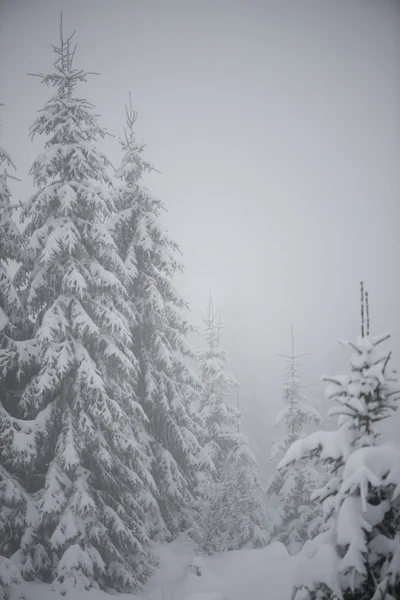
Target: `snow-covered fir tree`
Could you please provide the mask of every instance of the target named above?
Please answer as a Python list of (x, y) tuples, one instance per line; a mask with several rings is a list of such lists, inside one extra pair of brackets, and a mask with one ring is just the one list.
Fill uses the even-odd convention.
[[(13, 416), (18, 415), (18, 400), (21, 387), (33, 361), (34, 355), (33, 348), (22, 338), (28, 333), (22, 303), (9, 271), (9, 260), (24, 262), (23, 241), (19, 231), (12, 217), (11, 194), (7, 179), (12, 176), (8, 171), (15, 168), (7, 152), (0, 145), (0, 600), (19, 597), (17, 590), (21, 578), (18, 568), (9, 558), (17, 549), (24, 530), (26, 509), (30, 502), (29, 496), (21, 482), (11, 454), (14, 432), (10, 427), (13, 422)], [(18, 427), (14, 435), (18, 435)]]
[(131, 590), (145, 580), (151, 570), (146, 515), (151, 480), (148, 439), (144, 426), (146, 419), (134, 391), (137, 381), (137, 362), (133, 353), (129, 324), (136, 319), (126, 297), (125, 268), (105, 224), (113, 207), (105, 191), (107, 159), (96, 149), (97, 140), (105, 135), (99, 126), (91, 104), (74, 94), (76, 85), (86, 80), (87, 73), (72, 66), (75, 50), (71, 48), (71, 38), (63, 39), (62, 28), (60, 45), (54, 48), (57, 57), (52, 74), (39, 75), (44, 83), (54, 87), (55, 93), (40, 112), (32, 127), (32, 136), (43, 135), (46, 139), (44, 151), (34, 161), (31, 172), (37, 190), (23, 208), (29, 263), (22, 265), (19, 274), (20, 286), (26, 286), (26, 308), (33, 322), (39, 372), (26, 386), (18, 406), (25, 418), (9, 418), (7, 459), (36, 481), (29, 491), (35, 497), (26, 516), (25, 530), (14, 557), (25, 579), (38, 578), (67, 586), (112, 588), (121, 591)]
[(212, 461), (212, 481), (203, 488), (199, 538), (199, 550), (209, 553), (240, 548), (247, 544), (258, 547), (265, 543), (264, 529), (265, 521), (264, 508), (264, 494), (260, 483), (258, 466), (246, 438), (241, 431), (241, 412), (231, 404), (230, 398), (238, 388), (237, 382), (227, 368), (228, 354), (220, 345), (222, 326), (220, 311), (215, 310), (211, 294), (204, 319), (206, 347), (198, 352), (198, 358), (203, 389), (200, 399), (200, 413), (204, 423), (204, 449)]
[(186, 361), (194, 356), (186, 340), (191, 327), (183, 315), (186, 306), (173, 285), (174, 274), (183, 268), (177, 257), (179, 249), (162, 225), (160, 216), (164, 206), (143, 185), (142, 176), (153, 169), (143, 158), (144, 144), (136, 140), (134, 128), (137, 115), (130, 104), (126, 109), (126, 123), (125, 138), (122, 142), (123, 161), (115, 173), (119, 183), (116, 199), (117, 214), (110, 219), (110, 224), (128, 280), (126, 285), (130, 308), (136, 320), (131, 322), (131, 334), (138, 365), (137, 396), (148, 418), (148, 431), (151, 438), (152, 471), (157, 491), (157, 497), (162, 519), (152, 510), (153, 535), (159, 537), (175, 535), (192, 527), (197, 518), (196, 495), (204, 460), (200, 443), (201, 433), (201, 422), (195, 411), (195, 400), (201, 385)]
[[(318, 505), (309, 501), (313, 491), (322, 485), (323, 479), (321, 473), (304, 461), (300, 461), (277, 473), (271, 479), (268, 485), (268, 498), (276, 504), (273, 510), (269, 510), (269, 539), (282, 542), (292, 554), (298, 552), (306, 540), (316, 534), (321, 521), (321, 512)], [(302, 392), (304, 385), (298, 377), (301, 364), (299, 359), (307, 354), (301, 351), (296, 351), (294, 341), (293, 326), (291, 326), (291, 354), (278, 354), (286, 359), (286, 375), (283, 387), (283, 402), (284, 406), (278, 414), (274, 426), (282, 432), (274, 441), (270, 457), (272, 461), (278, 461), (284, 456), (291, 445), (297, 440), (305, 437), (310, 426), (323, 427), (323, 422), (321, 416)]]
[(294, 600), (394, 600), (400, 597), (400, 448), (390, 444), (381, 444), (376, 424), (393, 413), (400, 395), (388, 373), (389, 352), (379, 351), (380, 344), (389, 338), (386, 334), (374, 337), (361, 337), (355, 342), (345, 343), (353, 352), (350, 361), (350, 374), (323, 378), (329, 382), (327, 397), (335, 403), (329, 414), (338, 416), (338, 429), (334, 431), (318, 431), (292, 445), (278, 467), (283, 469), (297, 461), (312, 460), (328, 469), (330, 476), (325, 485), (314, 493), (314, 499), (322, 504), (325, 524), (323, 529), (314, 540), (307, 542), (299, 555), (295, 577)]

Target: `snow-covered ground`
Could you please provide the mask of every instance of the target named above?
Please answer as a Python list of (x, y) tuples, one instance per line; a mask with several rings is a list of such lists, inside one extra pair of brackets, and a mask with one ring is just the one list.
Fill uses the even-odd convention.
[[(193, 543), (182, 540), (156, 547), (160, 562), (159, 568), (147, 584), (145, 589), (140, 596), (126, 595), (119, 595), (120, 600), (174, 600), (291, 600), (291, 575), (294, 559), (288, 555), (283, 545), (279, 543), (274, 543), (260, 550), (247, 549), (208, 556), (196, 556)], [(77, 600), (110, 600), (111, 596), (100, 591), (79, 592), (72, 590), (63, 597), (56, 592), (48, 585), (33, 583), (25, 583), (23, 589), (26, 600), (57, 600), (63, 598)]]

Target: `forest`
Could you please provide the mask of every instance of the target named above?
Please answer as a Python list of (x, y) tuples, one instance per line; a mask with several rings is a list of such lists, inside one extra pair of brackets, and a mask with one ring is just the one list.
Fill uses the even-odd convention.
[[(396, 600), (400, 599), (400, 446), (382, 435), (381, 422), (394, 417), (400, 395), (388, 332), (374, 332), (367, 282), (354, 281), (354, 304), (358, 309), (357, 338), (341, 342), (348, 352), (344, 372), (322, 376), (328, 410), (309, 399), (302, 377), (302, 364), (308, 354), (297, 348), (296, 324), (288, 323), (282, 341), (289, 351), (279, 355), (285, 367), (279, 398), (279, 412), (270, 419), (273, 436), (267, 457), (271, 476), (266, 477), (245, 422), (246, 408), (225, 341), (228, 327), (213, 294), (204, 289), (206, 304), (198, 327), (176, 283), (184, 267), (181, 249), (165, 226), (165, 205), (146, 185), (148, 175), (156, 171), (136, 130), (141, 117), (135, 109), (135, 93), (127, 88), (120, 117), (121, 131), (108, 132), (102, 125), (93, 98), (85, 99), (85, 83), (97, 74), (80, 68), (75, 35), (66, 34), (61, 15), (58, 40), (53, 47), (53, 70), (32, 75), (32, 85), (44, 84), (48, 98), (30, 127), (30, 138), (41, 148), (27, 173), (21, 173), (7, 149), (0, 146), (0, 600), (36, 599), (48, 593), (70, 597), (131, 594), (130, 598), (167, 598), (164, 586), (157, 597), (151, 585), (162, 571), (163, 560), (178, 565), (180, 552), (189, 559), (184, 568), (197, 593), (170, 591), (170, 600), (233, 600), (219, 589), (195, 588), (218, 563), (227, 580), (244, 561), (251, 573), (256, 560), (275, 566), (285, 587), (269, 596), (266, 579), (261, 597), (278, 600)], [(103, 150), (104, 142), (118, 148), (119, 162), (115, 165)], [(22, 178), (30, 182), (30, 194), (24, 199), (17, 190)], [(0, 124), (12, 114), (7, 105), (0, 108)]]

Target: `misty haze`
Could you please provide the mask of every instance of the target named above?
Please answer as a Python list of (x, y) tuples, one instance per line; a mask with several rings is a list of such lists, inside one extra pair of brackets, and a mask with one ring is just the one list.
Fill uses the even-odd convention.
[(137, 600), (400, 600), (400, 320), (400, 176), (400, 4), (394, 0), (203, 0), (0, 0), (0, 600), (110, 599), (116, 593)]

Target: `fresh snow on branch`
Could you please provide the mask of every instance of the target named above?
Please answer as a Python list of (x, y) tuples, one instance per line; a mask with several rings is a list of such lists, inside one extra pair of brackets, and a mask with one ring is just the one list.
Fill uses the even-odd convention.
[(390, 352), (380, 351), (380, 344), (388, 339), (387, 335), (364, 338), (346, 344), (353, 352), (350, 361), (350, 373), (344, 376), (323, 378), (329, 383), (326, 396), (335, 403), (329, 414), (338, 416), (338, 429), (334, 431), (322, 431), (311, 434), (308, 438), (297, 440), (277, 467), (282, 470), (299, 461), (312, 460), (326, 467), (331, 475), (325, 484), (312, 495), (322, 505), (324, 514), (324, 530), (312, 541), (306, 543), (300, 555), (295, 583), (295, 600), (325, 598), (371, 600), (390, 600), (400, 597), (400, 449), (393, 445), (381, 444), (376, 427), (378, 421), (392, 414), (400, 397), (399, 388), (387, 372)]

